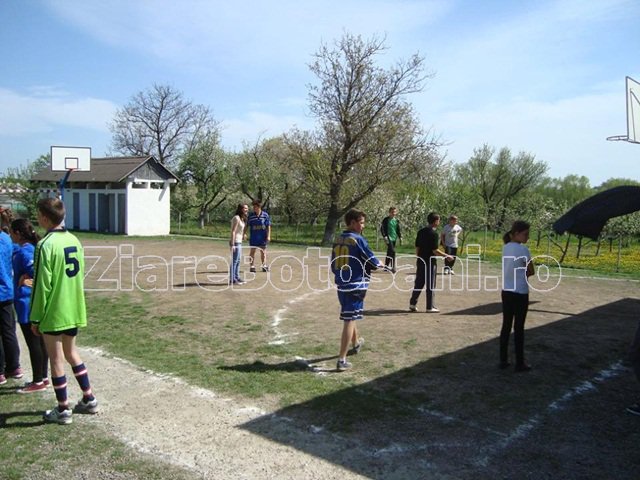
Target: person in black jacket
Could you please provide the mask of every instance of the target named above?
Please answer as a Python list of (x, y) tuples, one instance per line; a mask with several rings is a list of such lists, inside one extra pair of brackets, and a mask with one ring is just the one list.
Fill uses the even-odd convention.
[(409, 306), (410, 311), (417, 312), (417, 302), (422, 290), (426, 286), (426, 313), (438, 313), (439, 309), (435, 305), (435, 296), (434, 292), (436, 284), (436, 273), (437, 269), (436, 260), (437, 255), (449, 260), (453, 257), (438, 249), (439, 243), (439, 236), (436, 230), (440, 223), (440, 216), (434, 212), (430, 212), (427, 219), (428, 225), (418, 231), (415, 244), (417, 261), (415, 282)]
[(389, 207), (389, 215), (383, 219), (380, 229), (381, 234), (387, 246), (386, 258), (385, 259), (385, 266), (394, 273), (396, 272), (396, 264), (395, 260), (396, 256), (396, 251), (395, 249), (397, 240), (402, 245), (402, 238), (399, 220), (396, 217), (399, 210), (395, 207)]

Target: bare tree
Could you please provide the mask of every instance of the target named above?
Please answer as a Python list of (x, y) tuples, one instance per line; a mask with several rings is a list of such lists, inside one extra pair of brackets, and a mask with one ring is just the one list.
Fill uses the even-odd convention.
[(203, 105), (195, 104), (185, 99), (182, 93), (170, 86), (154, 84), (151, 88), (133, 96), (127, 105), (117, 111), (115, 117), (110, 126), (112, 134), (112, 149), (118, 153), (135, 156), (153, 155), (163, 164), (171, 165), (178, 156), (191, 150), (197, 140), (209, 132), (218, 130), (219, 122), (213, 119), (210, 109)]
[(288, 137), (291, 143), (306, 144), (310, 148), (298, 150), (297, 162), (302, 168), (301, 174), (308, 188), (325, 201), (327, 217), (322, 243), (327, 246), (332, 242), (338, 222), (341, 216), (390, 180), (428, 169), (439, 161), (436, 149), (438, 145), (420, 126), (412, 107), (405, 99), (408, 95), (422, 90), (424, 82), (430, 76), (423, 73), (423, 59), (416, 54), (406, 61), (399, 61), (392, 67), (384, 69), (376, 65), (376, 57), (385, 51), (384, 39), (375, 38), (365, 41), (361, 37), (345, 34), (331, 49), (324, 44), (316, 54), (310, 68), (319, 80), (319, 84), (309, 86), (310, 110), (320, 121), (319, 131), (311, 136), (295, 131)]

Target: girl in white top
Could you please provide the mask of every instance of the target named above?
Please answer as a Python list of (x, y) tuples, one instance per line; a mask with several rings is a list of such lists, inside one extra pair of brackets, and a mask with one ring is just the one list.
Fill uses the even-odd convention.
[(530, 225), (524, 221), (519, 220), (514, 222), (511, 230), (503, 236), (504, 244), (502, 255), (502, 280), (503, 284), (502, 293), (503, 321), (500, 336), (500, 368), (507, 368), (510, 364), (508, 360), (508, 347), (511, 330), (513, 325), (516, 361), (515, 372), (521, 372), (528, 371), (532, 368), (524, 361), (524, 326), (529, 304), (529, 286), (527, 278), (534, 273), (533, 264), (529, 250), (525, 245), (529, 238)]
[(247, 204), (238, 204), (235, 214), (231, 221), (231, 234), (229, 244), (232, 251), (232, 266), (230, 270), (230, 284), (241, 284), (245, 283), (240, 277), (240, 263), (242, 256), (242, 242), (245, 237), (246, 239), (246, 227), (248, 208)]

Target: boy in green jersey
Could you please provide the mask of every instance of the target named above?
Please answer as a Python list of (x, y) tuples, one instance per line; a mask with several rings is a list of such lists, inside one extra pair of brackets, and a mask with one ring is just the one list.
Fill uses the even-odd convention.
[(392, 273), (396, 273), (396, 241), (399, 241), (402, 245), (402, 235), (399, 221), (397, 218), (398, 209), (395, 207), (389, 207), (389, 215), (383, 219), (380, 229), (380, 231), (387, 246), (387, 250), (385, 260), (385, 265)]
[(80, 357), (76, 345), (76, 337), (79, 327), (86, 327), (86, 310), (84, 294), (84, 259), (82, 245), (76, 237), (65, 229), (63, 225), (65, 210), (63, 202), (59, 199), (48, 198), (39, 200), (37, 206), (39, 223), (48, 233), (37, 243), (34, 259), (34, 275), (31, 302), (30, 320), (34, 334), (43, 335), (47, 353), (50, 359), (52, 383), (58, 404), (54, 409), (45, 411), (44, 421), (62, 424), (72, 423), (72, 412), (69, 406), (67, 396), (67, 385), (64, 367), (66, 358), (84, 395), (74, 408), (75, 413), (97, 413), (98, 403), (92, 392), (86, 367)]

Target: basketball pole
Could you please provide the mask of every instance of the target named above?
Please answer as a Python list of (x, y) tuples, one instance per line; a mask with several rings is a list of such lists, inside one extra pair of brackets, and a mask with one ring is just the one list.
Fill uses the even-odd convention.
[(64, 176), (58, 183), (59, 188), (60, 198), (63, 202), (64, 204), (64, 190), (69, 177), (71, 173), (74, 169), (72, 167), (71, 169), (67, 169), (67, 170)]

